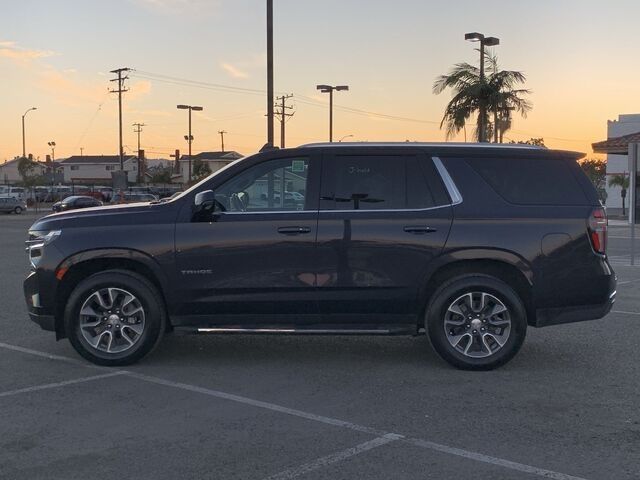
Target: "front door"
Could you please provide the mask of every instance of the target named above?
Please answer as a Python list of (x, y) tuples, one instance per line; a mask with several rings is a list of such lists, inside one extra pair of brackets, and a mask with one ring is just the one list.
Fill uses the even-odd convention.
[(404, 147), (399, 149), (359, 148), (334, 150), (328, 149), (323, 159), (317, 250), (318, 258), (318, 298), (320, 311), (325, 323), (348, 323), (357, 328), (383, 323), (398, 325), (414, 323), (422, 306), (418, 293), (424, 283), (429, 263), (441, 252), (447, 238), (452, 220), (451, 201), (432, 161), (421, 151)]
[(315, 245), (317, 230), (318, 177), (316, 171), (319, 166), (313, 155), (270, 159), (249, 166), (221, 184), (214, 187), (218, 208), (209, 218), (194, 218), (176, 225), (177, 270), (179, 307), (172, 317), (175, 323), (185, 326), (232, 324), (245, 325), (317, 322), (317, 307), (315, 295)]

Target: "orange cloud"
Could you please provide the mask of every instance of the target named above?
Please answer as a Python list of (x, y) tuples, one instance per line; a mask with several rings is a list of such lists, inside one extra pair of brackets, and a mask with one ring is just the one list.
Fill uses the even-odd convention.
[(0, 41), (0, 57), (20, 61), (26, 61), (53, 56), (57, 54), (49, 50), (41, 50), (24, 48), (17, 46), (16, 42), (10, 41)]
[(235, 66), (231, 64), (227, 63), (221, 63), (220, 66), (226, 72), (232, 77), (235, 78), (248, 78), (249, 75)]

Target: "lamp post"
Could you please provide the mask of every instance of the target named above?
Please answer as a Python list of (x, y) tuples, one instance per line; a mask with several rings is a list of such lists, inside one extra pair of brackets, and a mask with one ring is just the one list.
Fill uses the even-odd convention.
[(25, 136), (25, 117), (29, 112), (33, 110), (37, 110), (37, 107), (32, 107), (25, 111), (25, 112), (22, 116), (22, 148), (23, 158), (26, 157)]
[(317, 85), (317, 89), (322, 93), (329, 93), (329, 142), (333, 142), (333, 91), (348, 91), (350, 86), (344, 85), (337, 86), (323, 85)]
[(192, 123), (191, 116), (191, 111), (202, 111), (203, 107), (199, 106), (185, 105), (177, 105), (178, 109), (188, 110), (188, 127), (189, 131), (188, 136), (185, 136), (185, 140), (187, 140), (188, 144), (188, 182), (191, 182), (192, 178), (192, 159), (191, 161), (192, 153), (192, 143), (193, 139), (191, 127)]
[[(489, 37), (477, 32), (473, 32), (465, 34), (465, 40), (476, 42), (480, 42), (480, 77), (481, 87), (484, 86), (485, 77), (484, 72), (485, 50), (485, 46), (495, 46), (499, 45), (500, 41), (497, 37)], [(485, 100), (481, 91), (479, 102), (479, 119), (478, 123), (479, 129), (479, 142), (487, 142), (486, 107)]]
[(49, 143), (48, 141), (48, 146), (51, 147), (52, 153), (52, 162), (55, 161), (55, 150), (56, 142), (54, 141), (50, 141)]

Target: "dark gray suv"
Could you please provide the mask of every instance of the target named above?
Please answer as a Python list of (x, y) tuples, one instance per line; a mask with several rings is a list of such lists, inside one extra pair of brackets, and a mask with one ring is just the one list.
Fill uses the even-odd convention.
[(607, 220), (595, 190), (576, 162), (580, 154), (526, 146), (403, 143), (393, 144), (312, 144), (292, 149), (271, 149), (232, 163), (170, 201), (116, 206), (51, 215), (37, 221), (29, 231), (28, 250), (33, 270), (23, 285), (31, 318), (60, 338), (67, 337), (83, 357), (102, 365), (125, 365), (141, 359), (169, 332), (204, 334), (314, 334), (427, 335), (436, 351), (456, 368), (492, 369), (510, 360), (522, 346), (527, 328), (602, 318), (614, 304), (616, 279), (606, 256)]

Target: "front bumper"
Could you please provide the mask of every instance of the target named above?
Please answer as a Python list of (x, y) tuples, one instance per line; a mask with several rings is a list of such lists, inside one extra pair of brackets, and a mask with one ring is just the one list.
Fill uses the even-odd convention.
[(41, 302), (40, 291), (38, 279), (36, 272), (31, 272), (24, 281), (23, 288), (28, 312), (30, 319), (39, 325), (43, 329), (49, 331), (55, 331), (55, 316), (44, 308)]

